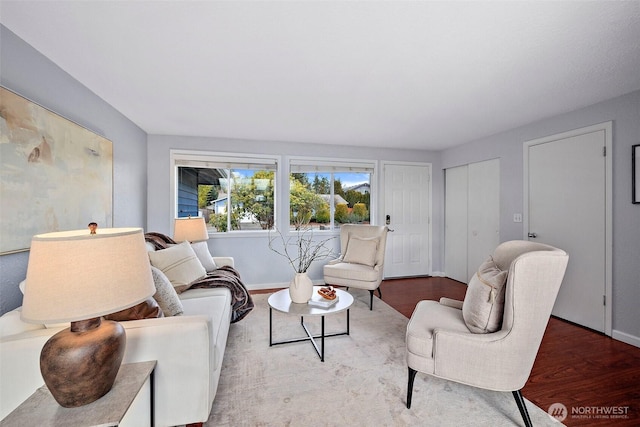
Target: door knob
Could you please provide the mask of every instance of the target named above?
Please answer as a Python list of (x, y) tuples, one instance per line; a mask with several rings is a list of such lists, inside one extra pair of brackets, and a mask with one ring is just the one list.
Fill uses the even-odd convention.
[(528, 237), (531, 238), (537, 238), (537, 234), (535, 233), (528, 233)]

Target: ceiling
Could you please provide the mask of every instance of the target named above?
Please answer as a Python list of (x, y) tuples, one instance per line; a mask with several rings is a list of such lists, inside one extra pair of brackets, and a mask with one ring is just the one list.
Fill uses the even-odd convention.
[(0, 0), (0, 22), (150, 134), (206, 136), (276, 141), (439, 150), (573, 110), (640, 89), (640, 1), (409, 1), (62, 1)]

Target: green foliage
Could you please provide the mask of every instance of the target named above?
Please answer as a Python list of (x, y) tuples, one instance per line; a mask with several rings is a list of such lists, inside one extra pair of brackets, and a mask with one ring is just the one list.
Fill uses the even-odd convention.
[(339, 178), (334, 178), (334, 194), (342, 196), (346, 201), (345, 194), (341, 181)]
[(358, 203), (364, 203), (368, 211), (369, 210), (370, 204), (370, 193), (361, 193), (354, 190), (350, 190), (345, 193), (344, 198), (349, 204), (349, 205), (354, 207)]
[(219, 191), (218, 187), (212, 185), (210, 190), (206, 197), (206, 201), (207, 205), (211, 204), (214, 201), (218, 199), (219, 195)]
[(317, 194), (308, 188), (301, 182), (292, 177), (290, 184), (290, 224), (295, 226), (295, 229), (299, 230), (301, 226), (308, 224), (314, 214), (326, 205), (323, 199)]
[(215, 186), (211, 185), (198, 185), (198, 206), (200, 209), (204, 208), (210, 204), (210, 203), (218, 198), (218, 190)]
[[(221, 213), (219, 214), (212, 214), (210, 217), (209, 224), (216, 228), (217, 232), (224, 232), (228, 231), (227, 218), (227, 213)], [(231, 221), (232, 229), (237, 229), (238, 225), (237, 216), (232, 215)]]
[(326, 224), (330, 222), (330, 211), (328, 205), (325, 203), (323, 207), (319, 209), (316, 213), (315, 221), (322, 224)]
[(347, 222), (347, 219), (349, 214), (347, 205), (343, 203), (336, 205), (334, 215), (334, 220), (339, 223), (343, 223)]
[(352, 214), (357, 217), (361, 219), (358, 220), (362, 221), (363, 220), (367, 217), (368, 213), (366, 206), (364, 203), (356, 203), (353, 208)]
[(305, 187), (310, 188), (311, 184), (309, 182), (307, 175), (304, 173), (291, 173), (291, 178), (296, 180), (305, 186)]
[(330, 192), (330, 182), (328, 178), (323, 176), (324, 177), (320, 177), (320, 176), (316, 174), (314, 178), (314, 180), (311, 187), (316, 194), (329, 194)]
[[(274, 204), (274, 171), (256, 171), (252, 177), (242, 179), (234, 177), (231, 201), (232, 201), (231, 211), (239, 217), (247, 217), (254, 218), (260, 225), (262, 229), (269, 229), (273, 228), (274, 222), (274, 214), (273, 210)], [(232, 229), (238, 229), (236, 224)]]

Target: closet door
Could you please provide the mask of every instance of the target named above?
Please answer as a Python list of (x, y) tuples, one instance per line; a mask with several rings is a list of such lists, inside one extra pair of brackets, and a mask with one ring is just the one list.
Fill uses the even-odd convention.
[(452, 279), (467, 283), (478, 267), (493, 251), (500, 241), (499, 234), (499, 221), (500, 215), (499, 198), (500, 192), (499, 159), (494, 159), (462, 166), (451, 168), (445, 170), (445, 274)]
[(467, 274), (467, 225), (468, 185), (468, 166), (463, 166), (446, 169), (445, 174), (445, 268), (446, 276), (455, 280), (466, 283), (468, 279)]
[(500, 184), (500, 169), (499, 158), (481, 162), (469, 164), (468, 201), (468, 228), (467, 275), (470, 279), (480, 265), (493, 252), (500, 242), (499, 234), (500, 224), (499, 188)]

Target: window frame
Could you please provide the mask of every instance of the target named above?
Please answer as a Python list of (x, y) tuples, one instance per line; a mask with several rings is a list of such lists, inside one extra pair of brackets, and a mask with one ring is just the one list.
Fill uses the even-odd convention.
[[(278, 220), (279, 229), (286, 230), (286, 234), (292, 234), (296, 231), (291, 229), (289, 214), (290, 210), (290, 195), (291, 187), (289, 178), (293, 170), (299, 167), (312, 168), (319, 173), (368, 172), (370, 175), (369, 186), (370, 184), (369, 217), (369, 221), (371, 225), (377, 225), (377, 205), (379, 200), (377, 180), (379, 167), (379, 162), (376, 160), (369, 160), (342, 158), (316, 157), (307, 156), (288, 156), (282, 164), (287, 166), (282, 168), (286, 178), (286, 184), (281, 192), (285, 194), (286, 202), (282, 207), (281, 211), (283, 212)], [(331, 214), (331, 228), (327, 230), (314, 229), (314, 233), (339, 235), (340, 229), (334, 227), (334, 210), (330, 210)], [(330, 196), (334, 195), (334, 190), (333, 185), (330, 185)], [(303, 173), (314, 173), (311, 170)], [(329, 199), (333, 201), (333, 196)], [(295, 173), (299, 172), (294, 170)]]
[[(274, 167), (274, 227), (277, 227), (281, 203), (280, 189), (282, 163), (281, 156), (255, 153), (237, 153), (199, 150), (184, 150), (170, 149), (170, 211), (172, 216), (170, 220), (172, 234), (174, 218), (178, 218), (178, 167), (188, 166), (189, 161), (195, 164), (202, 163), (202, 167), (208, 165), (213, 168), (226, 167), (232, 169), (242, 169), (243, 165), (248, 166), (267, 165)], [(268, 234), (269, 230), (234, 230), (209, 233), (209, 238), (222, 237), (254, 237)], [(227, 212), (231, 212), (228, 207)]]

